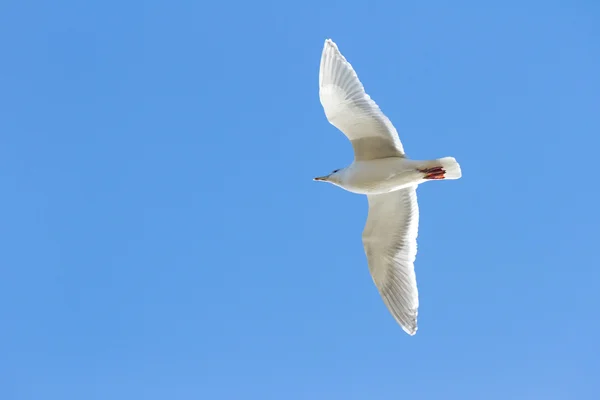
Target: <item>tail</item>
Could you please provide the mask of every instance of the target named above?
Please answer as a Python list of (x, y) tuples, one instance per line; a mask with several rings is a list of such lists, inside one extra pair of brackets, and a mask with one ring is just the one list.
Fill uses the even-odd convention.
[(462, 175), (460, 166), (454, 157), (446, 157), (426, 162), (423, 168), (417, 169), (424, 174), (423, 179), (427, 180), (452, 179), (459, 179)]

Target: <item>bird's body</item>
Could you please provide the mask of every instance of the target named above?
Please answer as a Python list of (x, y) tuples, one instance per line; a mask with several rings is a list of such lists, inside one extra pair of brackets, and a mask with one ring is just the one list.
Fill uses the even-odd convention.
[(426, 174), (422, 171), (442, 165), (436, 160), (432, 161), (421, 161), (411, 160), (404, 157), (387, 157), (387, 158), (359, 161), (355, 161), (349, 166), (336, 172), (331, 178), (330, 182), (348, 191), (359, 194), (372, 195), (389, 193), (401, 189), (422, 183), (426, 181), (424, 177)]
[(415, 189), (419, 184), (432, 180), (457, 179), (462, 175), (460, 167), (454, 158), (448, 157), (425, 161), (411, 160), (407, 158), (395, 128), (365, 91), (355, 72), (332, 41), (327, 39), (322, 53), (319, 80), (319, 94), (327, 119), (347, 136), (353, 146), (355, 158), (351, 165), (314, 180), (329, 182), (350, 192), (367, 195), (369, 203), (369, 215), (363, 233), (363, 242), (372, 278), (390, 312), (407, 333), (414, 335), (417, 329), (418, 293), (414, 269), (414, 261), (416, 256), (419, 212)]

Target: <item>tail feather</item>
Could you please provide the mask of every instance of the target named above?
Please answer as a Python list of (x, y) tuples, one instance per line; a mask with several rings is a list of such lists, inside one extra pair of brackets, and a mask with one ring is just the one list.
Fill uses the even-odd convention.
[(454, 157), (445, 157), (437, 160), (441, 165), (441, 167), (445, 170), (445, 174), (444, 179), (457, 179), (461, 178), (462, 174), (461, 169), (459, 164)]
[(419, 171), (425, 174), (423, 179), (429, 180), (450, 179), (459, 179), (462, 175), (460, 166), (454, 157), (446, 157), (438, 159), (427, 162), (426, 168), (420, 168)]

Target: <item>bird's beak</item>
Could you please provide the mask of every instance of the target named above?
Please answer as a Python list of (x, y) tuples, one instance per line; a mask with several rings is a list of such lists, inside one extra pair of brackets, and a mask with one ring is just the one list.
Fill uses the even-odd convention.
[(327, 176), (323, 176), (321, 177), (317, 177), (312, 180), (316, 181), (325, 181), (327, 180)]

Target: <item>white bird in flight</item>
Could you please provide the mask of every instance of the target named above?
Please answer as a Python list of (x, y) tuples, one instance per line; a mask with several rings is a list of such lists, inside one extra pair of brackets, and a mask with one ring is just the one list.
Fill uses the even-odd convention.
[(319, 96), (328, 121), (346, 135), (354, 149), (354, 160), (350, 166), (335, 170), (329, 175), (315, 178), (314, 180), (328, 182), (354, 193), (367, 195), (369, 204), (368, 216), (362, 238), (370, 272), (374, 282), (393, 317), (410, 336), (417, 332), (418, 293), (414, 269), (414, 261), (416, 257), (419, 213), (416, 192), (417, 185), (430, 180), (458, 179), (462, 176), (460, 166), (454, 158), (448, 157), (425, 161), (410, 160), (406, 156), (396, 130), (390, 121), (366, 92), (356, 73), (332, 40), (326, 39), (322, 54), (319, 77)]

